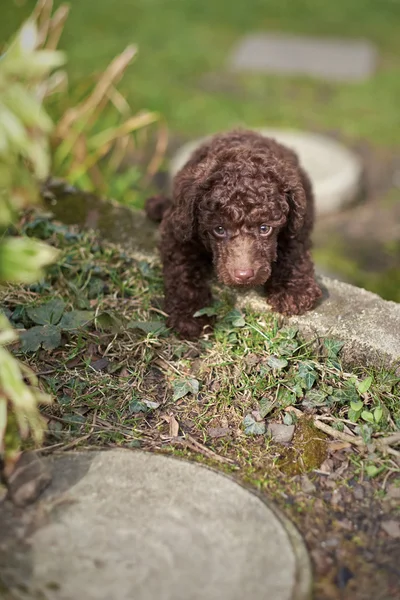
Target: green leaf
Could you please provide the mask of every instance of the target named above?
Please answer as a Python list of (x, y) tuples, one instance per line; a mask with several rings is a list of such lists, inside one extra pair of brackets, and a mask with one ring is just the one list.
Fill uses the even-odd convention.
[(370, 464), (372, 465), (366, 465), (365, 469), (368, 476), (368, 477), (373, 478), (378, 475), (381, 471), (381, 469), (375, 465)]
[(360, 417), (362, 412), (361, 410), (355, 411), (353, 409), (349, 409), (348, 412), (348, 419), (354, 423), (356, 423)]
[(298, 376), (306, 389), (310, 390), (317, 379), (317, 373), (314, 369), (313, 365), (309, 363), (305, 362), (300, 362), (298, 366)]
[(173, 395), (173, 400), (175, 401), (185, 396), (190, 393), (196, 395), (199, 390), (199, 381), (193, 378), (189, 379), (175, 381), (173, 387), (174, 392)]
[(137, 329), (147, 334), (163, 335), (168, 332), (168, 330), (165, 325), (163, 321), (137, 321), (131, 320), (126, 327), (129, 329)]
[(95, 322), (96, 328), (102, 331), (110, 331), (113, 333), (117, 333), (121, 331), (123, 327), (123, 322), (113, 313), (108, 311), (104, 311), (96, 317)]
[(296, 403), (296, 398), (295, 394), (292, 393), (290, 389), (287, 389), (286, 387), (282, 387), (279, 389), (278, 396), (278, 405), (281, 407), (285, 408)]
[(321, 390), (309, 390), (306, 394), (305, 398), (302, 402), (302, 405), (308, 408), (312, 408), (320, 406), (324, 406), (326, 403), (327, 394)]
[(324, 339), (324, 345), (327, 350), (328, 356), (328, 358), (334, 359), (337, 358), (339, 352), (343, 346), (344, 342), (333, 339)]
[(295, 421), (295, 419), (292, 413), (288, 412), (286, 412), (283, 418), (283, 423), (288, 426), (292, 425)]
[(383, 415), (383, 411), (382, 407), (378, 406), (379, 407), (376, 407), (373, 414), (374, 414), (374, 419), (376, 423), (379, 423), (381, 420)]
[(303, 379), (306, 387), (309, 391), (311, 389), (317, 378), (317, 376), (315, 372), (308, 372), (310, 373), (306, 373)]
[(363, 409), (363, 402), (359, 400), (355, 401), (351, 401), (350, 404), (351, 409), (355, 411), (358, 411)]
[(233, 309), (226, 315), (225, 320), (230, 323), (233, 327), (244, 327), (245, 325), (245, 320), (241, 312), (237, 309)]
[(374, 416), (371, 411), (364, 410), (363, 412), (362, 410), (361, 416), (363, 419), (364, 420), (368, 422), (373, 424), (374, 422)]
[(75, 310), (66, 313), (62, 316), (61, 320), (58, 325), (60, 329), (67, 331), (73, 331), (83, 327), (89, 323), (94, 317), (94, 311)]
[(356, 388), (353, 382), (346, 382), (345, 386), (341, 389), (334, 390), (330, 398), (332, 402), (338, 402), (342, 404), (349, 404), (353, 401), (357, 402), (359, 400), (359, 396)]
[(272, 411), (276, 403), (275, 401), (270, 399), (267, 397), (262, 397), (259, 402), (259, 412), (261, 417), (264, 418)]
[(209, 316), (214, 316), (218, 314), (218, 310), (216, 306), (209, 306), (200, 309), (194, 313), (193, 317), (199, 317), (204, 315)]
[(57, 325), (59, 322), (66, 306), (64, 301), (60, 299), (52, 299), (50, 301), (35, 307), (30, 307), (26, 309), (26, 314), (32, 322), (38, 325)]
[(147, 407), (144, 402), (140, 401), (135, 398), (129, 404), (129, 413), (131, 414), (135, 414), (139, 413), (144, 412), (144, 413), (148, 411)]
[(369, 376), (356, 384), (358, 392), (362, 395), (368, 391), (371, 385), (373, 380), (372, 376)]
[(58, 326), (50, 325), (45, 325), (43, 326), (35, 326), (21, 333), (20, 337), (21, 339), (21, 350), (24, 352), (35, 352), (41, 347), (42, 347), (48, 350), (52, 350), (58, 347), (61, 342), (61, 332)]
[(288, 361), (284, 358), (279, 358), (275, 356), (269, 356), (266, 361), (269, 366), (273, 369), (278, 371), (283, 369), (284, 368), (288, 365)]
[(253, 416), (249, 414), (244, 417), (243, 421), (244, 431), (246, 435), (264, 435), (266, 428), (264, 421), (258, 422), (252, 417)]

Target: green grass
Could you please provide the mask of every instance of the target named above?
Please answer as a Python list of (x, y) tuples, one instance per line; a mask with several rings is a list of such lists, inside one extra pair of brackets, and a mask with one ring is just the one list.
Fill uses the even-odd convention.
[[(244, 2), (217, 0), (99, 0), (95, 3), (70, 0), (71, 12), (62, 42), (69, 55), (69, 73), (73, 84), (83, 80), (91, 73), (102, 71), (110, 60), (128, 44), (133, 42), (139, 45), (139, 56), (126, 75), (122, 87), (134, 107), (159, 110), (165, 115), (172, 131), (188, 136), (207, 133), (241, 124), (250, 126), (275, 125), (339, 131), (347, 138), (363, 138), (376, 143), (392, 145), (398, 141), (400, 80), (398, 76), (400, 41), (398, 30), (400, 19), (400, 4), (395, 0), (339, 0), (332, 2), (317, 0), (251, 0)], [(367, 38), (376, 44), (380, 52), (380, 66), (377, 74), (365, 83), (349, 84), (333, 84), (298, 78), (263, 76), (233, 77), (226, 73), (225, 61), (234, 43), (245, 33), (268, 30), (348, 38)], [(29, 0), (19, 9), (9, 0), (3, 8), (0, 26), (0, 42), (8, 37), (36, 2)], [(203, 76), (212, 73), (217, 74), (217, 89), (208, 89)]]

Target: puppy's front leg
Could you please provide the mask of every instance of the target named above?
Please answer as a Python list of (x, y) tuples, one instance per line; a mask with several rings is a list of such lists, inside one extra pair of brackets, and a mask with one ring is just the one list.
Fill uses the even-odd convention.
[(160, 247), (163, 267), (165, 294), (165, 309), (168, 314), (167, 326), (176, 330), (182, 338), (191, 339), (199, 337), (204, 327), (212, 322), (207, 316), (196, 317), (192, 316), (200, 309), (210, 305), (212, 298), (209, 283), (209, 277), (211, 269), (211, 260), (198, 243), (192, 241), (182, 242), (175, 239), (170, 230), (163, 235)]
[(322, 295), (322, 292), (315, 279), (313, 263), (311, 259), (309, 250), (299, 245), (294, 244), (286, 247), (278, 253), (278, 260), (274, 265), (270, 279), (266, 282), (265, 287), (268, 302), (272, 307), (276, 311), (289, 316), (294, 315), (300, 315), (315, 307), (317, 302)]

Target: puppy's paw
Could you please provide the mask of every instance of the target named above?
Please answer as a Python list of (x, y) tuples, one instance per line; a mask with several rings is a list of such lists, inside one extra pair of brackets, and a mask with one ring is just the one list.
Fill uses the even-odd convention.
[(170, 315), (167, 321), (167, 326), (176, 331), (181, 338), (186, 339), (197, 339), (205, 331), (212, 331), (212, 319), (205, 316), (197, 317), (190, 317), (186, 315)]
[(306, 288), (277, 289), (270, 292), (267, 297), (267, 301), (275, 311), (287, 316), (297, 315), (301, 315), (315, 307), (322, 293), (316, 282), (311, 282)]

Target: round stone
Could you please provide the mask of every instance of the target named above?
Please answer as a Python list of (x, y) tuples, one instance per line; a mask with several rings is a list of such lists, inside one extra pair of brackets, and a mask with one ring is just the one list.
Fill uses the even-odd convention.
[(6, 580), (6, 585), (23, 587), (27, 598), (45, 597), (54, 600), (133, 600), (254, 600), (264, 598), (279, 600), (307, 600), (310, 595), (311, 578), (309, 560), (302, 540), (296, 529), (270, 505), (222, 474), (196, 464), (149, 453), (116, 450), (108, 452), (79, 453), (50, 458), (53, 480), (38, 510), (42, 520), (30, 537), (28, 558), (20, 551), (9, 557), (13, 567)]
[[(332, 213), (354, 201), (360, 193), (362, 180), (362, 164), (359, 158), (347, 148), (329, 137), (307, 132), (293, 130), (265, 129), (256, 130), (264, 136), (273, 138), (284, 145), (294, 150), (298, 156), (301, 164), (311, 179), (315, 196), (316, 211), (317, 215)], [(180, 148), (171, 161), (170, 166), (170, 174), (172, 178), (186, 162), (192, 153), (206, 138), (202, 138), (186, 144)]]

